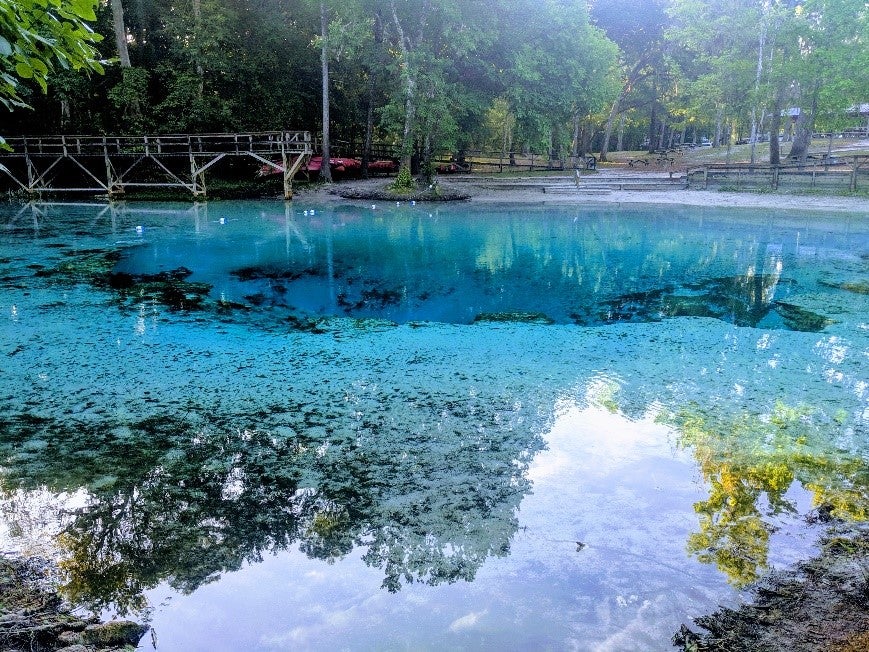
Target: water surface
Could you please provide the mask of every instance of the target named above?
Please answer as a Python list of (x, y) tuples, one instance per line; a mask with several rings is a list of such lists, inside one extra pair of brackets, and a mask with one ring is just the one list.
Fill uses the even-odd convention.
[(223, 202), (205, 205), (8, 205), (0, 209), (0, 492), (0, 549), (61, 558), (66, 595), (84, 605), (149, 617), (158, 650), (402, 649), (664, 649), (682, 621), (740, 598), (740, 589), (768, 569), (809, 555), (819, 528), (817, 514), (866, 518), (869, 323), (869, 224), (865, 215), (633, 206), (522, 207), (321, 205)]

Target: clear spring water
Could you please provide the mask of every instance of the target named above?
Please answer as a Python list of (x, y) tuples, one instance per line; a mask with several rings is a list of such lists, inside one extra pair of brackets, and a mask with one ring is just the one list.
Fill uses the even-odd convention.
[(2, 205), (0, 219), (0, 551), (58, 557), (66, 596), (92, 608), (147, 617), (154, 628), (141, 650), (492, 649), (662, 650), (683, 621), (739, 599), (739, 590), (766, 570), (810, 555), (820, 526), (809, 523), (818, 507), (848, 519), (866, 519), (869, 505), (869, 215), (634, 206), (335, 206), (297, 203), (225, 202), (202, 205)]

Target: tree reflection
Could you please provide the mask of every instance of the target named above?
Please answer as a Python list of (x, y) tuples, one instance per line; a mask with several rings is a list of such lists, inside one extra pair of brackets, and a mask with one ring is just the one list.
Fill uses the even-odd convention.
[(782, 512), (795, 511), (795, 506), (785, 495), (795, 480), (812, 493), (814, 505), (833, 517), (852, 520), (865, 520), (869, 514), (869, 468), (859, 452), (831, 448), (830, 429), (838, 426), (820, 411), (805, 407), (792, 408), (778, 402), (768, 416), (744, 414), (729, 417), (695, 407), (683, 410), (672, 419), (680, 433), (680, 444), (692, 450), (709, 489), (709, 498), (695, 504), (700, 530), (689, 537), (688, 550), (702, 561), (716, 564), (736, 586), (743, 586), (756, 580), (767, 565), (769, 538), (773, 528), (769, 518)]
[[(459, 400), (418, 407), (417, 420), (448, 425), (431, 434), (408, 431), (404, 419), (370, 415), (354, 425), (341, 421), (324, 432), (314, 423), (323, 418), (299, 407), (281, 412), (281, 427), (239, 427), (239, 419), (156, 417), (133, 423), (64, 423), (21, 416), (0, 423), (0, 452), (6, 469), (0, 480), (8, 489), (47, 487), (56, 492), (87, 486), (88, 504), (77, 510), (59, 540), (65, 556), (66, 592), (72, 601), (100, 608), (113, 604), (123, 611), (144, 607), (143, 591), (166, 579), (178, 591), (189, 592), (245, 564), (294, 545), (310, 557), (333, 563), (358, 546), (365, 547), (364, 562), (384, 570), (383, 588), (397, 592), (405, 582), (441, 583), (472, 579), (486, 557), (506, 554), (517, 525), (516, 510), (528, 487), (524, 469), (543, 441), (529, 434), (479, 424), (495, 424), (513, 408), (492, 404), (488, 410)], [(38, 458), (21, 453), (36, 441), (46, 442)]]

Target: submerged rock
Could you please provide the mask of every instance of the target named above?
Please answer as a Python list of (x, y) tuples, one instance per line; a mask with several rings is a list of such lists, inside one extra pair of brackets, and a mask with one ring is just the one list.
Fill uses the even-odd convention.
[(83, 640), (87, 643), (105, 647), (129, 645), (136, 646), (144, 634), (148, 631), (147, 627), (131, 621), (121, 620), (102, 623), (87, 626), (82, 635)]
[(683, 624), (673, 638), (674, 645), (684, 652), (747, 652), (757, 650), (788, 650), (792, 652), (825, 652), (832, 650), (854, 652), (867, 649), (869, 642), (869, 612), (866, 608), (869, 584), (869, 532), (863, 527), (838, 525), (827, 533), (820, 555), (792, 569), (773, 573), (753, 588), (754, 600), (738, 609), (723, 608), (714, 613), (694, 619), (695, 625), (704, 631), (698, 632)]
[(131, 621), (116, 621), (102, 624), (82, 618), (72, 613), (46, 578), (56, 573), (51, 562), (37, 558), (15, 559), (0, 557), (0, 650), (16, 650), (82, 652), (108, 652), (136, 645), (149, 628)]
[(543, 313), (539, 312), (525, 312), (518, 311), (514, 312), (506, 312), (480, 313), (474, 318), (473, 323), (497, 322), (510, 323), (523, 323), (547, 325), (555, 324), (555, 321)]
[(830, 288), (839, 289), (858, 294), (869, 295), (869, 281), (863, 280), (858, 280), (836, 281), (823, 279), (818, 281), (819, 285)]
[(793, 304), (782, 302), (775, 302), (774, 307), (775, 311), (782, 317), (786, 326), (791, 330), (806, 332), (819, 332), (829, 325), (836, 322), (819, 314)]
[(692, 283), (624, 294), (598, 303), (589, 311), (570, 313), (576, 324), (588, 325), (626, 322), (652, 322), (671, 317), (707, 317), (746, 327), (786, 328), (794, 331), (817, 332), (835, 322), (827, 317), (791, 303), (772, 300), (778, 287), (795, 285), (795, 281), (769, 275), (712, 278)]

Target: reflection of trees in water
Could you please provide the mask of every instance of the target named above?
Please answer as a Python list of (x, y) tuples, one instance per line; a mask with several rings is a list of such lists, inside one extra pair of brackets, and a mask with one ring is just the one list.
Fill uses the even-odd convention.
[[(751, 236), (735, 238), (731, 232), (712, 229), (699, 233), (686, 230), (684, 221), (675, 222), (662, 217), (651, 230), (647, 222), (578, 213), (571, 219), (510, 214), (497, 220), (427, 219), (421, 214), (396, 215), (382, 223), (367, 224), (363, 234), (350, 223), (340, 230), (311, 231), (304, 240), (314, 244), (305, 253), (234, 270), (232, 274), (241, 281), (246, 298), (263, 305), (322, 312), (327, 304), (325, 284), (333, 284), (337, 303), (331, 308), (343, 315), (386, 318), (401, 322), (420, 318), (469, 323), (480, 312), (543, 313), (556, 322), (596, 325), (620, 321), (654, 321), (677, 316), (710, 316), (741, 325), (818, 330), (830, 323), (820, 316), (780, 299), (796, 289), (795, 281), (783, 278), (782, 246)], [(320, 298), (300, 304), (304, 294)]]
[[(67, 592), (72, 600), (100, 607), (115, 601), (123, 608), (141, 608), (143, 591), (164, 580), (185, 593), (247, 563), (295, 544), (308, 556), (332, 562), (362, 545), (366, 564), (384, 569), (383, 587), (396, 592), (404, 582), (420, 581), (432, 584), (472, 579), (486, 557), (505, 555), (518, 524), (515, 511), (529, 487), (524, 475), (533, 453), (543, 444), (527, 427), (513, 427), (513, 404), (418, 395), (406, 398), (412, 409), (397, 415), (386, 409), (365, 414), (355, 412), (335, 422), (302, 406), (284, 407), (279, 415), (222, 418), (214, 413), (204, 419), (157, 417), (133, 423), (69, 423), (13, 417), (1, 424), (0, 456), (5, 460), (5, 486), (32, 488), (47, 486), (56, 492), (88, 486), (88, 504), (77, 512), (59, 540), (66, 553)], [(16, 454), (35, 441), (46, 442), (38, 457)], [(282, 424), (278, 427), (236, 427), (244, 421)]]
[(689, 537), (688, 549), (702, 561), (716, 564), (739, 587), (756, 580), (766, 567), (772, 528), (769, 518), (781, 513), (795, 511), (795, 505), (785, 495), (795, 480), (813, 495), (813, 503), (821, 516), (857, 520), (869, 519), (869, 468), (865, 460), (865, 451), (836, 449), (831, 442), (844, 440), (845, 436), (835, 437), (834, 432), (850, 432), (842, 423), (844, 414), (829, 418), (821, 411), (806, 407), (792, 408), (778, 402), (769, 416), (761, 417), (744, 413), (730, 417), (697, 408), (686, 408), (672, 418), (680, 434), (680, 445), (691, 448), (709, 488), (709, 498), (695, 504), (701, 529)]

